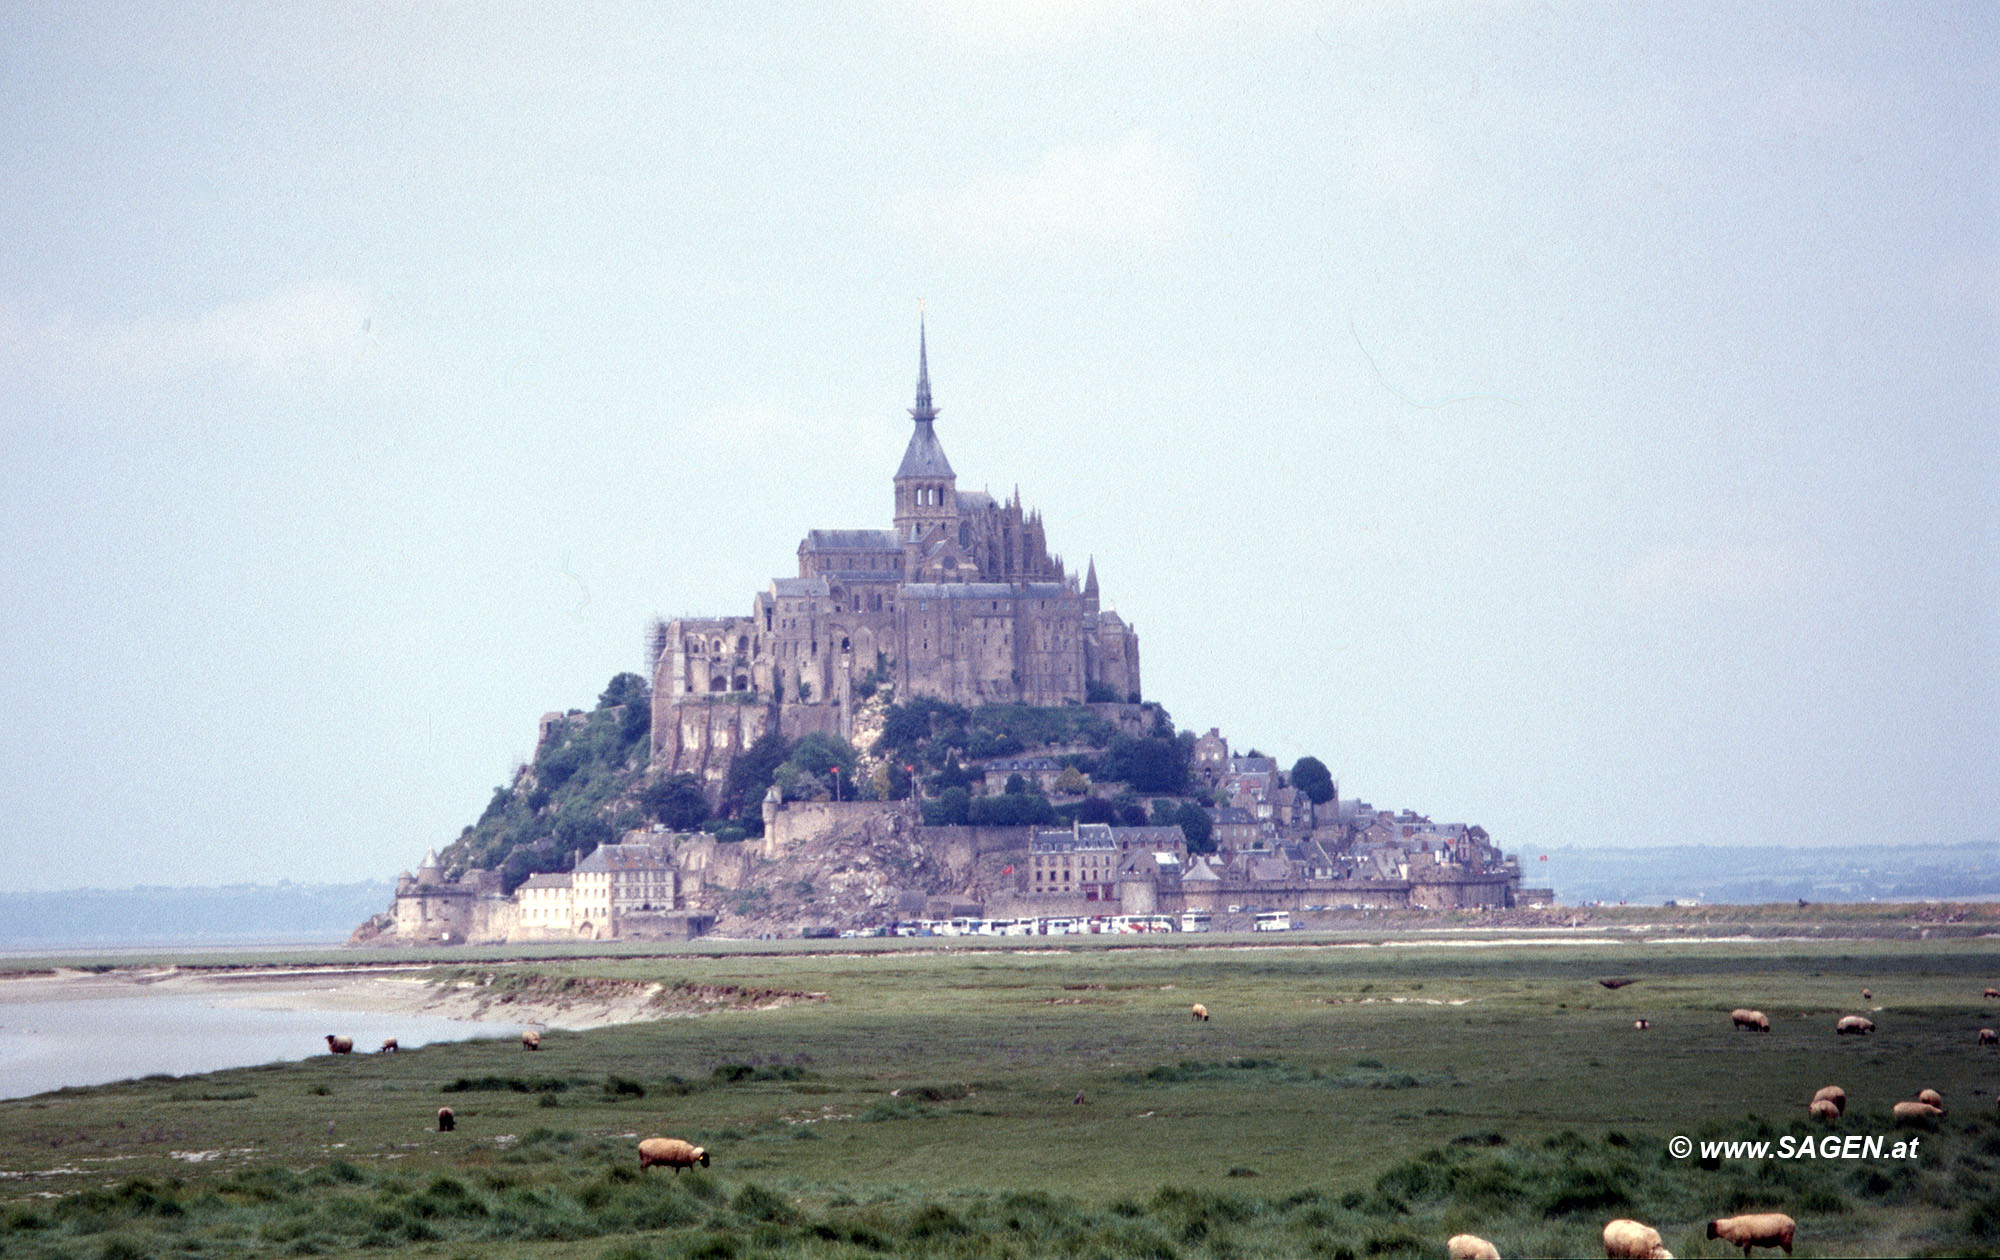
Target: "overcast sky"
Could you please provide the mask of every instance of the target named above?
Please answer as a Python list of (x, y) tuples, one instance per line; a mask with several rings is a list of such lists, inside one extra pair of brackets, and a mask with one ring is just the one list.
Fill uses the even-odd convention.
[(7, 4), (0, 17), (0, 888), (386, 878), (454, 837), (529, 752), (543, 711), (590, 704), (614, 672), (639, 668), (652, 614), (742, 614), (811, 527), (886, 528), (915, 379), (917, 300), (926, 299), (939, 434), (965, 489), (1021, 490), (1073, 569), (1094, 555), (1106, 597), (1140, 632), (1145, 690), (1185, 726), (1332, 767), (1346, 795), (1486, 826), (1509, 851), (1560, 845), (2000, 840), (2000, 10), (1988, 5), (1744, 6), (975, 0), (948, 6), (174, 4)]

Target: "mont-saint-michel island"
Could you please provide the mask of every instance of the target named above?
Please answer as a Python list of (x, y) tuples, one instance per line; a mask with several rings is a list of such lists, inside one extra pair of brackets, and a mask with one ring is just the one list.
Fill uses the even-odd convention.
[(545, 714), (533, 755), (462, 833), (398, 877), (393, 905), (355, 930), (353, 943), (378, 945), (684, 939), (701, 935), (1053, 934), (1289, 929), (1329, 914), (1381, 910), (1541, 911), (1555, 902), (1479, 824), (1374, 804), (1344, 792), (1318, 756), (1281, 764), (1242, 733), (1184, 728), (1142, 688), (1140, 635), (1108, 599), (1093, 556), (1080, 574), (1055, 551), (1042, 513), (1022, 498), (963, 489), (945, 449), (921, 323), (909, 440), (890, 476), (887, 528), (809, 528), (797, 547), (795, 574), (770, 579), (741, 614), (655, 620), (642, 672), (615, 676), (592, 708)]

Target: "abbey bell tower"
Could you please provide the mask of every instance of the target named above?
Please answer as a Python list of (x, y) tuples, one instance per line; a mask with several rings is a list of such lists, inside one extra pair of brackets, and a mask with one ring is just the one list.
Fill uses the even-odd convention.
[(920, 319), (920, 364), (915, 403), (908, 411), (914, 421), (914, 430), (894, 479), (895, 499), (894, 527), (897, 540), (907, 549), (920, 542), (934, 525), (949, 528), (958, 516), (955, 475), (934, 432), (935, 409), (928, 378), (926, 333)]

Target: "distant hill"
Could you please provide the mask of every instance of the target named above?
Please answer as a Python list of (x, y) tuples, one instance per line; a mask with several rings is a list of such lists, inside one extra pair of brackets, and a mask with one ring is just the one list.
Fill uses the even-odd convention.
[(1561, 903), (1697, 901), (1709, 904), (1747, 904), (1782, 901), (1851, 902), (1906, 900), (1983, 900), (2000, 898), (2000, 842), (1953, 844), (1808, 848), (1687, 845), (1629, 848), (1554, 847), (1520, 852), (1528, 883), (1554, 886)]
[(40, 893), (0, 892), (0, 949), (115, 946), (252, 943), (343, 943), (356, 923), (378, 910), (394, 893), (388, 880), (336, 885), (277, 884), (210, 887), (139, 887), (116, 890), (82, 889)]

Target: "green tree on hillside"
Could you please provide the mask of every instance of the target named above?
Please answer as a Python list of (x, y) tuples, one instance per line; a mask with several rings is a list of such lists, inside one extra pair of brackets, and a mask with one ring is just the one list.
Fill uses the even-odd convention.
[(1212, 853), (1216, 847), (1213, 838), (1213, 822), (1207, 812), (1197, 804), (1189, 802), (1181, 804), (1177, 812), (1176, 821), (1183, 831), (1190, 853)]
[(1336, 786), (1328, 768), (1316, 757), (1304, 756), (1294, 763), (1290, 773), (1291, 785), (1302, 792), (1315, 804), (1324, 804), (1335, 797)]

